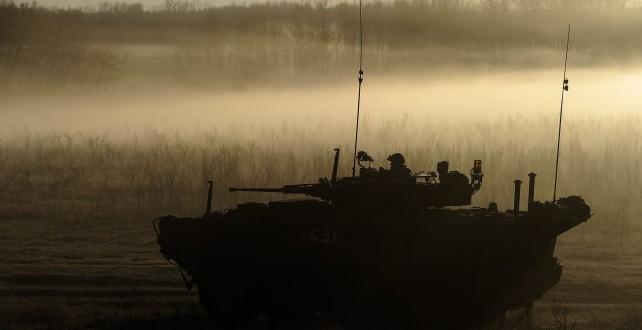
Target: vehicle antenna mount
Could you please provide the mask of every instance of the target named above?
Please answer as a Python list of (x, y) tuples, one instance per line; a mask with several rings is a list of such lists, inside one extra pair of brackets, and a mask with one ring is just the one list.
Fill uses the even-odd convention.
[(558, 175), (558, 171), (560, 148), (561, 131), (563, 110), (564, 98), (564, 92), (568, 90), (568, 80), (566, 76), (568, 57), (568, 51), (569, 47), (571, 24), (568, 27), (567, 41), (566, 48), (566, 53), (564, 69), (564, 73), (562, 90), (561, 99), (560, 111), (558, 131), (557, 150), (555, 172), (554, 187), (553, 202), (557, 201), (556, 200), (556, 192)]
[(359, 126), (360, 104), (361, 88), (363, 80), (363, 74), (364, 74), (362, 66), (363, 60), (363, 39), (362, 16), (362, 0), (359, 0), (359, 22), (360, 44), (360, 57), (359, 61), (358, 82), (358, 90), (357, 111), (356, 120), (355, 139), (353, 157), (352, 177), (355, 177), (356, 164), (357, 154), (358, 136)]

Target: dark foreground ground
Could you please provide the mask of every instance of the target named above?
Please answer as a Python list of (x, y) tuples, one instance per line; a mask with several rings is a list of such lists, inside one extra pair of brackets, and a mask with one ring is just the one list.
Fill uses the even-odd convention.
[[(150, 221), (131, 220), (109, 221), (46, 220), (42, 219), (0, 219), (0, 329), (73, 329), (80, 328), (101, 329), (108, 328), (141, 329), (210, 329), (214, 327), (207, 316), (200, 308), (196, 294), (185, 289), (177, 269), (165, 261), (159, 253)], [(642, 329), (642, 241), (635, 239), (623, 244), (596, 243), (590, 239), (570, 236), (560, 238), (557, 255), (562, 258), (565, 268), (562, 281), (537, 303), (531, 317), (526, 317), (520, 312), (511, 312), (503, 324), (495, 324), (491, 328), (516, 329)], [(340, 325), (317, 324), (307, 327), (319, 329), (341, 329)]]

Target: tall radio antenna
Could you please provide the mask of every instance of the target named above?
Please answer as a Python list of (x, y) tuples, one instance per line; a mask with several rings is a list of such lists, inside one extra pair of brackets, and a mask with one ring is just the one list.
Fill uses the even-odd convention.
[(363, 80), (363, 74), (364, 74), (362, 66), (363, 60), (363, 40), (362, 17), (362, 0), (359, 0), (359, 22), (360, 44), (360, 57), (359, 61), (358, 82), (358, 92), (356, 124), (354, 149), (353, 158), (352, 177), (355, 178), (356, 162), (357, 151), (358, 139), (359, 123), (360, 107), (360, 103), (361, 87)]
[(561, 99), (560, 111), (558, 131), (557, 150), (555, 174), (554, 189), (553, 202), (557, 201), (556, 200), (556, 193), (558, 174), (558, 170), (560, 149), (561, 129), (562, 125), (562, 121), (564, 98), (564, 92), (568, 90), (568, 80), (566, 76), (568, 57), (568, 51), (569, 47), (571, 24), (568, 27), (567, 41), (566, 48), (566, 53), (564, 69), (564, 73), (562, 90)]

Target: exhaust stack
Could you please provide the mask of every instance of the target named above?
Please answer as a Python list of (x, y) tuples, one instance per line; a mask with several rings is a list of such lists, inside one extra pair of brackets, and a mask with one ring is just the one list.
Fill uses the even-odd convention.
[(206, 210), (206, 214), (207, 214), (211, 213), (212, 195), (213, 185), (213, 181), (208, 181), (209, 186), (208, 193), (207, 203)]
[(333, 183), (336, 182), (337, 176), (338, 166), (340, 149), (339, 148), (335, 148), (334, 150), (335, 152), (333, 168), (332, 177), (332, 181)]
[(529, 173), (529, 185), (528, 204), (528, 211), (531, 211), (532, 205), (534, 201), (535, 181), (535, 177), (538, 176), (534, 173), (533, 172)]
[(517, 218), (519, 214), (520, 206), (520, 196), (522, 180), (515, 180), (514, 182), (515, 186), (514, 199), (514, 210), (513, 208), (515, 218)]

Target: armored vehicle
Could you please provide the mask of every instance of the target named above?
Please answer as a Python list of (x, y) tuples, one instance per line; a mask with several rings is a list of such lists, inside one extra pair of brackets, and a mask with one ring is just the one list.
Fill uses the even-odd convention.
[(389, 156), (390, 169), (375, 169), (362, 165), (372, 159), (366, 152), (358, 152), (359, 174), (337, 179), (339, 152), (336, 148), (331, 179), (323, 178), (316, 183), (289, 185), (278, 188), (229, 188), (230, 191), (276, 192), (308, 197), (300, 199), (241, 204), (223, 212), (210, 212), (210, 204), (202, 218), (181, 218), (166, 216), (153, 221), (161, 251), (167, 259), (177, 264), (188, 288), (195, 282), (202, 307), (216, 319), (226, 325), (278, 323), (295, 324), (320, 318), (335, 320), (348, 328), (412, 328), (469, 326), (492, 320), (515, 308), (527, 308), (560, 280), (562, 265), (554, 255), (556, 237), (590, 218), (592, 210), (581, 197), (572, 196), (549, 202), (534, 201), (535, 174), (530, 173), (527, 210), (520, 210), (521, 181), (515, 181), (514, 207), (502, 212), (494, 202), (486, 208), (471, 207), (471, 196), (483, 186), (482, 160), (475, 160), (469, 175), (449, 170), (448, 162), (437, 163), (437, 171), (414, 173), (406, 167), (402, 154)]

